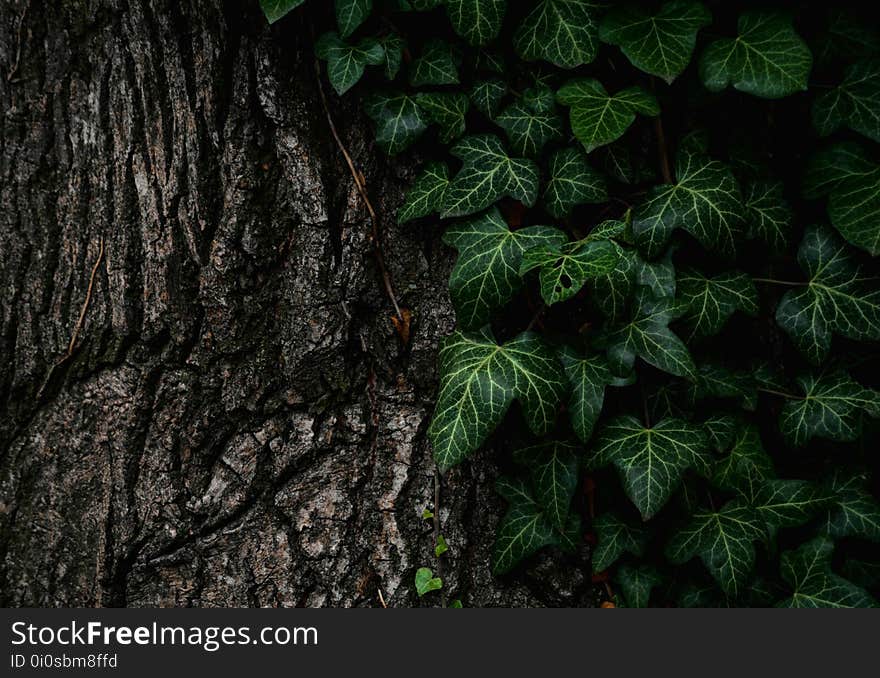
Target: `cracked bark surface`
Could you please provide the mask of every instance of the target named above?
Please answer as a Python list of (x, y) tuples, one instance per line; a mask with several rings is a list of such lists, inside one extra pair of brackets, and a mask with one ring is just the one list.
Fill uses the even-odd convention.
[[(338, 129), (364, 174), (382, 220), (382, 247), (402, 305), (413, 311), (412, 340), (404, 349), (391, 324), (391, 308), (371, 254), (369, 219), (323, 117), (314, 77), (308, 28), (299, 13), (270, 30), (254, 1), (176, 0), (0, 0), (0, 547), (0, 603), (9, 606), (376, 606), (380, 587), (389, 606), (437, 603), (416, 598), (412, 578), (417, 566), (434, 566), (431, 526), (420, 514), (433, 504), (433, 465), (425, 433), (435, 394), (437, 343), (455, 322), (445, 287), (453, 257), (440, 243), (440, 228), (397, 227), (393, 216), (413, 171), (412, 158), (390, 162), (371, 147), (369, 127), (352, 101), (330, 98)], [(489, 549), (503, 505), (491, 489), (496, 472), (490, 450), (442, 478), (441, 527), (451, 547), (444, 559), (445, 588), (468, 605), (582, 605), (592, 598), (586, 556), (541, 555), (515, 575), (498, 580), (489, 573)], [(104, 250), (72, 356), (61, 363), (77, 325), (103, 239)]]

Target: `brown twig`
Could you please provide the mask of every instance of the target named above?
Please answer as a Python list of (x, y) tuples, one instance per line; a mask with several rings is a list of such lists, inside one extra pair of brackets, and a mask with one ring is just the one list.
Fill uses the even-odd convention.
[(386, 266), (382, 252), (379, 230), (379, 220), (376, 212), (368, 196), (364, 175), (357, 169), (351, 156), (344, 144), (337, 130), (330, 111), (329, 104), (323, 86), (320, 65), (316, 56), (314, 63), (318, 90), (322, 104), (331, 133), (348, 166), (358, 191), (366, 206), (371, 220), (374, 249), (374, 253), (383, 281), (386, 292), (395, 310), (396, 316), (401, 323), (405, 322), (404, 316), (398, 304), (394, 290), (390, 274)]
[(101, 236), (99, 244), (99, 253), (91, 270), (86, 295), (65, 354), (54, 363), (51, 366), (36, 396), (36, 400), (39, 400), (54, 371), (73, 356), (75, 349), (77, 340), (83, 326), (93, 293), (95, 281), (99, 267), (104, 257), (105, 245), (104, 237)]
[(387, 609), (387, 605), (385, 600), (384, 599), (381, 588), (378, 588), (377, 590), (380, 603), (383, 608)]
[(667, 143), (660, 114), (654, 119), (655, 131), (656, 135), (662, 175), (664, 182), (668, 184), (674, 183), (674, 179), (672, 174)]

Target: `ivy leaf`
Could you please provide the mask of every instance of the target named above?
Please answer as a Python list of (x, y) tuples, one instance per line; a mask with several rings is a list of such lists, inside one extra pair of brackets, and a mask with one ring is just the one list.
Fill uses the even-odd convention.
[(483, 45), (495, 38), (500, 31), (507, 4), (506, 0), (444, 0), (449, 17), (455, 32), (472, 45)]
[(851, 142), (844, 142), (835, 145), (815, 155), (808, 166), (805, 181), (805, 196), (812, 199), (829, 193), (828, 212), (831, 222), (849, 243), (867, 251), (873, 256), (880, 254), (880, 230), (876, 226), (880, 216), (880, 167), (868, 159), (861, 147)]
[(665, 503), (679, 485), (685, 471), (693, 466), (703, 467), (707, 465), (707, 440), (700, 428), (679, 419), (670, 418), (661, 420), (652, 427), (645, 427), (633, 416), (619, 416), (612, 420), (601, 429), (593, 449), (594, 463), (598, 466), (613, 464), (618, 471), (626, 493), (640, 511), (644, 520), (650, 519)]
[(327, 61), (327, 73), (329, 82), (336, 92), (341, 96), (357, 83), (363, 75), (367, 65), (381, 65), (385, 59), (385, 52), (381, 44), (373, 38), (365, 38), (354, 45), (343, 42), (336, 33), (329, 32), (322, 35), (316, 43), (315, 49), (318, 57)]
[(788, 334), (795, 345), (812, 363), (817, 364), (824, 360), (830, 348), (833, 332), (854, 340), (880, 340), (880, 289), (875, 280), (865, 278), (844, 244), (831, 230), (820, 226), (812, 226), (807, 229), (798, 251), (798, 263), (810, 279), (804, 287), (788, 291), (782, 298), (776, 310), (776, 322)]
[(711, 478), (713, 484), (723, 490), (740, 492), (750, 501), (755, 499), (765, 482), (774, 476), (772, 461), (764, 449), (757, 429), (752, 425), (748, 425), (739, 431), (728, 454), (714, 466)]
[(662, 371), (678, 376), (696, 379), (697, 373), (696, 368), (686, 346), (668, 327), (669, 323), (681, 314), (683, 308), (670, 298), (657, 298), (645, 289), (640, 289), (636, 296), (636, 307), (631, 320), (626, 324), (610, 333), (606, 338), (605, 342), (608, 347), (609, 362), (616, 373), (620, 375), (628, 373), (632, 369), (636, 355)]
[(722, 365), (710, 362), (705, 362), (700, 365), (698, 377), (694, 390), (694, 399), (698, 400), (709, 397), (720, 398), (731, 398), (740, 399), (742, 408), (751, 411), (756, 408), (758, 393), (756, 383), (752, 375), (734, 372)]
[(588, 279), (608, 274), (615, 269), (621, 257), (621, 248), (615, 243), (609, 240), (585, 240), (561, 244), (556, 242), (539, 246), (526, 251), (522, 258), (519, 271), (521, 276), (536, 268), (540, 269), (539, 278), (542, 298), (548, 306), (569, 299), (577, 294)]
[(260, 5), (265, 15), (270, 24), (276, 22), (285, 16), (294, 9), (303, 4), (306, 0), (260, 0)]
[(425, 12), (440, 6), (443, 2), (443, 0), (399, 0), (400, 9), (404, 11)]
[(700, 75), (706, 88), (714, 92), (720, 91), (731, 85), (736, 89), (759, 97), (775, 99), (805, 90), (812, 65), (812, 55), (808, 47), (793, 28), (791, 18), (782, 12), (770, 10), (753, 10), (742, 13), (738, 22), (739, 36), (735, 39), (720, 39), (710, 44), (703, 53), (700, 60)]
[(433, 418), (428, 431), (435, 459), (442, 471), (458, 463), (479, 447), (500, 422), (513, 400), (518, 398), (530, 429), (537, 435), (543, 435), (551, 428), (556, 418), (557, 409), (566, 390), (565, 376), (555, 355), (542, 339), (533, 333), (526, 332), (501, 345), (497, 344), (489, 330), (471, 334), (455, 333), (443, 341), (440, 353), (440, 388)]
[(452, 181), (445, 195), (443, 217), (462, 216), (481, 211), (504, 196), (508, 196), (530, 207), (534, 205), (537, 196), (538, 182), (538, 169), (533, 161), (522, 158), (510, 158), (499, 139), (493, 135), (484, 134), (464, 137), (450, 149), (450, 153), (464, 162), (462, 168)]
[(341, 37), (345, 38), (351, 35), (369, 16), (372, 10), (372, 0), (335, 0), (335, 11), (337, 23)]
[(665, 247), (674, 229), (682, 228), (698, 239), (704, 247), (728, 255), (734, 253), (742, 216), (741, 195), (736, 181), (730, 170), (721, 163), (691, 152), (686, 148), (681, 148), (677, 156), (675, 171), (678, 183), (658, 186), (651, 190), (648, 201), (636, 210), (633, 217), (632, 228), (636, 243), (651, 258), (657, 256)]
[(550, 158), (550, 176), (543, 198), (548, 213), (559, 219), (566, 217), (576, 205), (587, 203), (600, 203), (608, 200), (607, 188), (603, 176), (589, 165), (582, 151), (576, 148), (567, 147), (556, 151)]
[(593, 521), (593, 529), (597, 538), (597, 543), (592, 552), (593, 573), (604, 572), (626, 552), (636, 557), (642, 557), (647, 541), (647, 532), (640, 526), (634, 525), (624, 520), (612, 512), (604, 512)]
[(615, 322), (619, 322), (626, 312), (631, 293), (636, 284), (636, 265), (637, 255), (630, 251), (625, 251), (616, 268), (605, 276), (599, 277), (587, 282), (591, 288), (591, 298), (595, 302), (601, 313)]
[(407, 193), (405, 202), (398, 212), (398, 223), (404, 223), (411, 220), (427, 216), (440, 210), (449, 181), (449, 168), (442, 162), (432, 162), (427, 164), (415, 180)]
[(661, 298), (670, 298), (675, 296), (676, 290), (676, 272), (671, 259), (671, 250), (661, 259), (654, 262), (646, 261), (636, 254), (634, 256), (636, 275), (636, 284), (649, 290), (654, 297)]
[(666, 555), (673, 564), (681, 564), (698, 555), (710, 573), (727, 595), (737, 598), (744, 590), (744, 586), (753, 570), (756, 556), (753, 541), (763, 538), (764, 530), (757, 512), (737, 500), (729, 502), (718, 511), (705, 509), (694, 514), (690, 523), (673, 536), (666, 548)]
[(471, 89), (469, 95), (470, 99), (476, 108), (488, 118), (494, 119), (500, 111), (501, 102), (507, 91), (507, 87), (502, 79), (495, 77), (477, 81)]
[(375, 141), (388, 155), (394, 155), (406, 149), (427, 129), (427, 121), (424, 112), (412, 97), (401, 93), (374, 93), (365, 101), (365, 111), (376, 125)]
[(399, 71), (402, 64), (403, 54), (405, 43), (401, 37), (393, 33), (392, 33), (378, 39), (383, 48), (385, 53), (384, 67), (385, 77), (389, 80), (395, 79)]
[(597, 355), (582, 357), (569, 347), (563, 347), (559, 352), (560, 359), (571, 387), (571, 396), (569, 404), (569, 410), (572, 426), (580, 441), (587, 442), (590, 438), (601, 411), (604, 399), (605, 387), (613, 382), (614, 378), (603, 356)]
[(537, 226), (511, 231), (495, 207), (486, 213), (470, 221), (454, 225), (444, 233), (443, 242), (459, 250), (459, 255), (450, 277), (450, 291), (460, 325), (465, 328), (478, 327), (486, 323), (494, 310), (506, 304), (521, 287), (520, 265), (525, 251), (543, 245), (561, 244), (566, 238), (565, 234), (554, 228), (546, 226)]
[(525, 18), (515, 34), (514, 46), (518, 54), (526, 61), (546, 60), (562, 68), (573, 68), (580, 65), (591, 63), (595, 58), (598, 46), (597, 35), (597, 14), (602, 6), (599, 2), (587, 0), (542, 0)]
[(597, 79), (579, 78), (566, 83), (557, 93), (557, 101), (561, 104), (570, 107), (570, 122), (573, 133), (584, 146), (588, 153), (601, 146), (611, 143), (623, 135), (635, 119), (637, 113), (650, 116), (657, 116), (660, 112), (659, 106), (654, 96), (639, 87), (630, 87), (611, 96)]
[(772, 479), (765, 482), (758, 492), (752, 505), (767, 525), (772, 535), (779, 528), (799, 526), (809, 522), (817, 512), (829, 504), (830, 496), (815, 484), (804, 480), (784, 480)]
[(831, 7), (825, 20), (826, 31), (822, 37), (817, 52), (817, 62), (824, 64), (830, 64), (838, 60), (849, 60), (877, 55), (880, 51), (880, 37), (871, 22), (866, 22), (859, 15), (848, 10), (844, 7)]
[(867, 592), (832, 572), (830, 565), (835, 543), (827, 539), (819, 537), (803, 545), (796, 550), (783, 553), (781, 557), (781, 576), (793, 589), (791, 597), (779, 602), (776, 607), (809, 608), (831, 607), (836, 608), (877, 607), (876, 603)]
[(838, 87), (819, 96), (814, 102), (812, 112), (814, 125), (821, 136), (828, 136), (841, 127), (845, 126), (875, 141), (880, 142), (880, 59), (871, 59), (852, 64), (846, 69), (843, 80)]
[(709, 278), (694, 269), (685, 269), (678, 274), (676, 283), (679, 299), (687, 308), (687, 312), (681, 319), (690, 329), (689, 339), (711, 336), (718, 333), (737, 309), (751, 316), (756, 315), (758, 310), (758, 296), (752, 279), (744, 273), (735, 271), (727, 272)]
[(622, 565), (616, 573), (615, 580), (620, 587), (626, 605), (633, 608), (644, 608), (648, 606), (652, 589), (662, 583), (662, 577), (654, 567), (642, 564), (637, 566), (627, 565)]
[(417, 570), (415, 577), (415, 585), (418, 596), (421, 597), (432, 591), (442, 589), (442, 579), (433, 576), (433, 572), (430, 568), (422, 567)]
[(785, 248), (790, 238), (793, 215), (791, 207), (783, 196), (783, 187), (782, 182), (759, 180), (746, 184), (743, 193), (745, 221), (748, 238), (759, 239), (770, 247), (772, 251), (779, 252)]
[(415, 87), (427, 85), (443, 85), (458, 84), (459, 80), (451, 45), (441, 40), (431, 40), (426, 43), (420, 56), (413, 62), (409, 78), (410, 84)]
[(798, 377), (797, 381), (804, 392), (804, 397), (790, 400), (784, 405), (780, 417), (780, 429), (787, 440), (796, 446), (804, 446), (813, 436), (840, 441), (851, 441), (857, 438), (860, 430), (862, 412), (874, 418), (880, 417), (880, 392), (862, 386), (844, 372), (840, 371), (830, 374), (808, 374)]
[(465, 130), (465, 119), (470, 103), (468, 98), (465, 94), (456, 92), (441, 92), (437, 93), (419, 93), (415, 95), (416, 102), (427, 114), (431, 121), (440, 127), (439, 140), (443, 143), (449, 143), (455, 138), (462, 135)]
[(690, 60), (695, 47), (697, 31), (711, 23), (711, 14), (702, 3), (691, 0), (672, 0), (663, 4), (657, 14), (651, 15), (642, 8), (630, 5), (616, 6), (603, 18), (600, 28), (600, 37), (602, 41), (619, 47), (634, 66), (647, 73), (658, 76), (670, 83), (683, 72)]
[(558, 441), (554, 441), (516, 450), (514, 454), (515, 463), (528, 467), (537, 502), (551, 525), (559, 531), (564, 531), (577, 485), (579, 465), (573, 446)]
[(854, 537), (880, 542), (880, 504), (870, 493), (867, 488), (870, 478), (866, 472), (839, 471), (834, 473), (824, 489), (826, 494), (831, 498), (829, 509), (823, 520), (823, 530), (828, 537), (836, 539)]
[(548, 97), (539, 92), (532, 91), (525, 93), (522, 98), (506, 107), (497, 118), (496, 122), (507, 134), (512, 149), (515, 153), (532, 157), (537, 156), (548, 141), (563, 138), (563, 124), (555, 106), (551, 91), (547, 89)]
[(712, 448), (717, 452), (722, 452), (728, 449), (732, 443), (737, 431), (740, 427), (740, 422), (736, 417), (726, 414), (713, 414), (706, 419), (703, 423), (703, 427)]

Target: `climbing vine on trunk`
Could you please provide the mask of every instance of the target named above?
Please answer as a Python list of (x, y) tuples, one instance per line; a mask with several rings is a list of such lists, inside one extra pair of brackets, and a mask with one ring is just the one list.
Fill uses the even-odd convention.
[(678, 0), (607, 5), (589, 0), (336, 0), (331, 11), (318, 2), (261, 0), (267, 17), (275, 22), (300, 5), (318, 30), (314, 49), (336, 94), (357, 93), (374, 125), (375, 143), (389, 154), (416, 153), (425, 161), (396, 217), (414, 228), (444, 228), (444, 242), (459, 253), (448, 284), (459, 326), (439, 351), (440, 386), (429, 435), (440, 471), (464, 463), (493, 436), (504, 440), (497, 491), (510, 505), (494, 536), (493, 569), (502, 577), (545, 547), (560, 555), (591, 541), (593, 573), (616, 605), (873, 606), (880, 582), (880, 566), (870, 543), (880, 541), (880, 505), (876, 499), (879, 393), (880, 287), (876, 258), (880, 251), (880, 39), (876, 25), (855, 8)]

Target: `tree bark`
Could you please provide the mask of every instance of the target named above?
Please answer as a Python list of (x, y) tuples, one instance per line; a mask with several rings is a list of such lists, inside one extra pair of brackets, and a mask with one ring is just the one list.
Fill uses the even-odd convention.
[[(425, 433), (435, 393), (437, 341), (455, 325), (446, 285), (453, 254), (440, 244), (440, 227), (397, 226), (394, 216), (413, 171), (413, 158), (390, 162), (372, 147), (370, 129), (353, 96), (329, 101), (339, 132), (362, 171), (380, 218), (380, 243), (401, 304), (413, 312), (411, 341), (405, 347), (390, 321), (394, 314), (372, 255), (371, 223), (325, 119), (317, 91), (308, 26), (302, 10), (270, 29), (253, 2), (210, 0), (0, 0), (0, 493), (0, 603), (7, 606), (375, 606), (381, 592), (389, 606), (438, 604), (437, 594), (418, 600), (412, 581), (417, 566), (436, 567), (431, 522), (420, 517), (434, 502), (434, 467)], [(491, 490), (496, 473), (491, 450), (442, 477), (439, 518), (451, 550), (443, 557), (445, 590), (468, 605), (580, 605), (592, 598), (585, 556), (540, 556), (515, 575), (496, 580), (488, 571), (492, 536), (504, 505)]]

